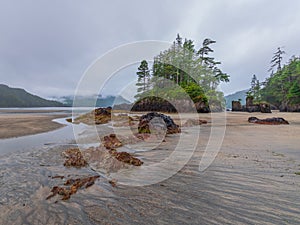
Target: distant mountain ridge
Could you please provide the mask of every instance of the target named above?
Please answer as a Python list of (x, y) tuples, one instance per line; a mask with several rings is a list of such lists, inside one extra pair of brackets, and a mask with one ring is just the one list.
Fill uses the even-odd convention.
[[(77, 96), (76, 99), (76, 103), (75, 107), (92, 107), (95, 103), (95, 107), (105, 107), (123, 104), (130, 104), (131, 102), (121, 96), (115, 96), (109, 95), (104, 97), (102, 96), (93, 95), (95, 96)], [(53, 97), (53, 99), (62, 103), (67, 106), (73, 106), (74, 96), (64, 96), (62, 97)]]
[(20, 107), (62, 107), (65, 105), (61, 103), (56, 101), (48, 100), (45, 99), (35, 95), (29, 93), (23, 89), (19, 88), (12, 88), (6, 85), (2, 84), (0, 84), (0, 106), (1, 108)]
[(232, 108), (232, 101), (239, 101), (237, 100), (241, 99), (241, 104), (244, 105), (246, 104), (246, 97), (247, 93), (249, 90), (250, 89), (245, 89), (247, 90), (238, 91), (232, 94), (225, 96), (226, 104), (226, 108)]

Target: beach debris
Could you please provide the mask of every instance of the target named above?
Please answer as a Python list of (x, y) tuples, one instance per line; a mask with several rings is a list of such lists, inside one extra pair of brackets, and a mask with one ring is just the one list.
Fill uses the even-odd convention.
[(167, 131), (167, 134), (171, 134), (180, 133), (181, 131), (178, 125), (176, 125), (171, 117), (160, 113), (155, 112), (151, 112), (146, 114), (141, 117), (138, 126), (138, 132), (141, 133), (151, 133), (151, 121), (156, 118), (160, 118), (160, 120), (155, 119), (162, 122), (161, 123), (162, 127), (166, 127)]
[(74, 119), (76, 120), (72, 121), (76, 124), (80, 123), (84, 123), (88, 125), (100, 124), (104, 124), (110, 122), (111, 120), (111, 112), (112, 108), (110, 107), (106, 107), (108, 108), (99, 108), (95, 109), (90, 112), (80, 116)]
[(137, 139), (138, 138), (140, 140), (144, 141), (151, 137), (152, 136), (148, 133), (139, 133), (135, 135)]
[(114, 149), (122, 146), (123, 145), (121, 141), (117, 138), (115, 134), (111, 134), (107, 136), (104, 136), (103, 139), (103, 144), (106, 149)]
[(63, 155), (66, 159), (64, 163), (64, 166), (69, 167), (76, 167), (78, 168), (87, 166), (88, 163), (87, 162), (84, 158), (81, 152), (78, 148), (71, 148), (69, 149), (68, 149), (61, 153), (63, 154)]
[(117, 183), (117, 180), (116, 179), (113, 179), (108, 181), (111, 185), (112, 187), (116, 187)]
[(115, 158), (119, 161), (136, 166), (140, 166), (144, 163), (139, 159), (137, 158), (132, 156), (130, 153), (124, 152), (118, 152), (114, 149), (110, 149), (112, 150), (109, 150), (109, 153)]
[(95, 176), (85, 177), (86, 178), (68, 179), (64, 184), (64, 186), (54, 186), (51, 190), (52, 194), (51, 194), (45, 199), (47, 200), (57, 195), (57, 194), (63, 196), (61, 200), (66, 200), (70, 199), (71, 195), (75, 194), (79, 188), (87, 188), (91, 187), (100, 176), (98, 175)]
[(259, 119), (256, 117), (249, 117), (248, 120), (249, 123), (265, 124), (270, 125), (276, 125), (285, 124), (289, 124), (289, 122), (284, 119), (285, 118), (277, 117), (263, 119)]
[(185, 127), (197, 126), (198, 125), (207, 124), (207, 121), (206, 120), (198, 119), (199, 120), (195, 119), (189, 119), (182, 125)]
[(72, 123), (73, 122), (72, 118), (67, 118), (66, 121), (70, 123)]
[(53, 179), (64, 179), (64, 176), (60, 175), (55, 175), (57, 176), (49, 176)]

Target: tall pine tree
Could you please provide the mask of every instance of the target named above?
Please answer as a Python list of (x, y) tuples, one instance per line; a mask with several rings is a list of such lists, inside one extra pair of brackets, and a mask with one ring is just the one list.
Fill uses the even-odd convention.
[(146, 60), (143, 60), (138, 68), (138, 71), (136, 73), (138, 77), (138, 82), (136, 84), (138, 87), (137, 93), (142, 93), (149, 89), (149, 85), (150, 71), (148, 67), (148, 64)]

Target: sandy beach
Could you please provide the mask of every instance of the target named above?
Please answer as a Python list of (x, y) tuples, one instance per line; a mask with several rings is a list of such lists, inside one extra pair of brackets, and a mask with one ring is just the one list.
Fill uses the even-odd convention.
[[(210, 137), (212, 127), (210, 114), (199, 114), (200, 119), (206, 119), (209, 123), (200, 126), (200, 138), (194, 153), (186, 165), (172, 177), (155, 184), (139, 187), (128, 186), (117, 183), (116, 187), (112, 187), (103, 175), (91, 188), (81, 190), (69, 200), (65, 201), (55, 199), (45, 200), (53, 186), (63, 184), (66, 179), (51, 179), (52, 176), (78, 177), (99, 174), (89, 167), (80, 169), (68, 168), (63, 167), (62, 151), (68, 149), (71, 145), (50, 146), (37, 150), (29, 152), (14, 154), (0, 158), (0, 224), (300, 224), (300, 174), (300, 151), (299, 144), (300, 122), (300, 114), (275, 112), (271, 114), (230, 112), (226, 115), (226, 130), (222, 145), (213, 163), (204, 171), (199, 171), (199, 164), (203, 156)], [(151, 151), (137, 152), (133, 154), (144, 161), (144, 166), (150, 165), (167, 157), (173, 152), (178, 142), (179, 135), (168, 135), (162, 143)], [(251, 115), (259, 118), (276, 117), (282, 117), (289, 121), (291, 125), (271, 125), (249, 124), (247, 120)], [(188, 134), (195, 132), (193, 128), (187, 127), (182, 129), (183, 133)], [(218, 119), (213, 126), (222, 126)], [(190, 115), (186, 114), (183, 119), (188, 119)], [(215, 114), (221, 118), (225, 114)], [(176, 119), (176, 114), (170, 115)], [(191, 143), (196, 140), (186, 140)]]
[(17, 137), (35, 134), (51, 131), (63, 127), (64, 125), (54, 122), (52, 120), (69, 116), (69, 114), (65, 113), (61, 113), (61, 111), (45, 110), (0, 110), (0, 139), (7, 138)]

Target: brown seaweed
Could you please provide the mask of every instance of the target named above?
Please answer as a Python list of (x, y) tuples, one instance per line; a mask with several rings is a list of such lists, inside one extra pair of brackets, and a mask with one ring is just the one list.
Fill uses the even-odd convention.
[(88, 165), (87, 161), (85, 160), (81, 152), (78, 148), (72, 148), (63, 152), (63, 156), (64, 155), (66, 159), (64, 163), (64, 166), (69, 167), (78, 167), (76, 168), (84, 167)]
[(85, 178), (69, 179), (64, 183), (64, 185), (69, 187), (66, 187), (54, 186), (51, 190), (52, 194), (51, 194), (45, 199), (47, 200), (57, 195), (59, 195), (63, 196), (61, 200), (66, 200), (70, 199), (71, 195), (72, 195), (78, 192), (76, 191), (81, 188), (87, 188), (91, 187), (100, 176), (99, 175), (88, 177)]

